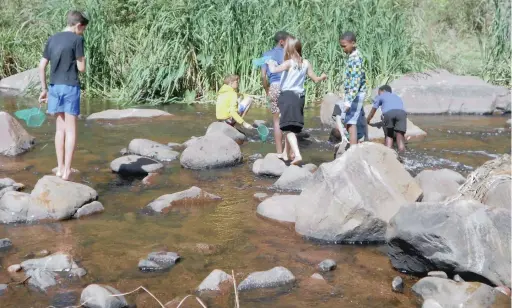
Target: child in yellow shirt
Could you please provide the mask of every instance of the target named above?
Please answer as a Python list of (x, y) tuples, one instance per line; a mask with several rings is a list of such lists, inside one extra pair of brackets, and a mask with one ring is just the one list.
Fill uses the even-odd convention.
[(243, 117), (246, 115), (252, 103), (252, 98), (248, 97), (243, 97), (239, 98), (238, 90), (239, 80), (239, 75), (229, 75), (224, 80), (224, 85), (219, 89), (216, 105), (216, 114), (217, 120), (221, 121), (233, 126), (237, 123), (248, 129), (253, 129), (252, 125), (244, 121)]

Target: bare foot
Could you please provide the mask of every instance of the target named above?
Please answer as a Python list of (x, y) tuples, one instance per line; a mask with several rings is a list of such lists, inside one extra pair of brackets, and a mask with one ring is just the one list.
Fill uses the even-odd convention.
[(300, 165), (302, 162), (302, 158), (299, 154), (298, 157), (297, 155), (291, 163), (293, 165)]
[(61, 177), (63, 180), (68, 181), (72, 171), (70, 170), (65, 170)]
[(286, 162), (287, 160), (288, 162), (289, 158), (286, 153), (282, 153), (284, 154), (281, 154), (280, 160), (281, 159)]

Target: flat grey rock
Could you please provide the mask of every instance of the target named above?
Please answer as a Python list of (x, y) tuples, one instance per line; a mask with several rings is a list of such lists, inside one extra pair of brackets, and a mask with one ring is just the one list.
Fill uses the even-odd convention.
[(235, 141), (223, 134), (219, 133), (212, 133), (196, 139), (184, 150), (180, 157), (180, 163), (184, 168), (196, 170), (231, 167), (241, 163), (243, 159), (242, 153), (239, 146)]
[(141, 271), (160, 271), (168, 269), (174, 265), (175, 263), (179, 261), (180, 257), (177, 253), (171, 252), (167, 252), (161, 251), (163, 252), (153, 252), (148, 255), (146, 259), (140, 260), (138, 266)]
[(205, 135), (214, 134), (222, 134), (230, 138), (239, 144), (243, 143), (246, 139), (246, 136), (235, 128), (223, 122), (214, 122), (210, 124), (210, 125), (207, 129)]
[(146, 175), (157, 171), (165, 167), (159, 162), (150, 158), (140, 156), (136, 155), (127, 155), (116, 159), (111, 162), (110, 166), (111, 170), (122, 175)]
[(313, 178), (313, 175), (310, 170), (299, 166), (292, 165), (287, 167), (283, 173), (280, 177), (271, 187), (278, 190), (289, 191), (302, 191), (302, 189), (306, 187)]
[(252, 170), (254, 174), (262, 176), (266, 176), (279, 177), (283, 174), (287, 167), (284, 161), (278, 158), (276, 154), (268, 154), (262, 159), (257, 159), (253, 164)]
[(146, 139), (134, 139), (128, 144), (127, 152), (131, 154), (138, 155), (155, 159), (159, 161), (170, 162), (175, 160), (179, 158), (180, 153), (171, 149), (171, 147)]
[(292, 195), (278, 195), (266, 199), (258, 205), (257, 210), (257, 214), (269, 219), (279, 222), (288, 223), (295, 223), (296, 219), (296, 208), (302, 201), (300, 196)]
[(26, 276), (29, 277), (28, 284), (42, 291), (45, 291), (49, 288), (57, 285), (56, 274), (51, 271), (42, 269), (41, 267), (36, 269), (31, 269), (26, 272)]
[(253, 289), (266, 288), (273, 288), (281, 286), (295, 282), (295, 276), (287, 269), (283, 267), (279, 266), (267, 271), (255, 272), (251, 274), (244, 280), (239, 284), (238, 289), (240, 291), (244, 291)]
[(211, 194), (199, 188), (199, 187), (194, 186), (184, 191), (178, 192), (161, 196), (153, 201), (146, 206), (156, 212), (161, 212), (174, 206), (182, 205), (195, 204), (200, 204), (209, 202), (218, 201), (222, 200), (222, 198), (213, 194)]
[(12, 243), (10, 239), (6, 238), (2, 239), (0, 239), (0, 251), (6, 250), (11, 248), (12, 247)]
[(220, 291), (220, 285), (225, 282), (231, 282), (232, 280), (232, 276), (219, 269), (215, 269), (203, 280), (197, 289), (199, 292), (206, 291)]

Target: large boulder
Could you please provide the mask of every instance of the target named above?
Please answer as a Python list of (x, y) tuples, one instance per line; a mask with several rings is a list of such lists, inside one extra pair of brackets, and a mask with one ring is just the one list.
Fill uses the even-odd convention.
[(449, 197), (456, 195), (461, 184), (463, 184), (466, 180), (460, 173), (447, 169), (442, 169), (438, 170), (425, 170), (419, 173), (415, 178), (423, 192), (422, 202), (439, 202), (444, 201)]
[(315, 173), (312, 181), (301, 193), (301, 203), (305, 205), (296, 208), (297, 217), (295, 229), (299, 234), (312, 238), (332, 242), (381, 242), (385, 240), (385, 233), (389, 221), (402, 205), (418, 200), (422, 194), (421, 189), (399, 161), (396, 152), (380, 144), (366, 142), (352, 147), (339, 158), (332, 162), (322, 164)]
[(146, 175), (155, 172), (164, 167), (161, 163), (157, 161), (147, 157), (143, 157), (138, 155), (127, 155), (118, 158), (111, 162), (110, 167), (112, 171), (118, 173), (122, 175)]
[(468, 199), (477, 201), (490, 206), (496, 206), (511, 210), (511, 192), (510, 187), (512, 184), (512, 175), (511, 157), (507, 154), (503, 154), (497, 158), (489, 161), (484, 164), (469, 175), (466, 181), (459, 189), (459, 195), (454, 199)]
[(494, 207), (489, 207), (475, 201), (460, 200), (449, 203), (416, 203), (401, 207), (389, 224), (386, 237), (388, 244), (388, 254), (394, 267), (399, 270), (415, 273), (425, 273), (435, 270), (444, 271), (448, 273), (471, 273), (480, 276), (497, 285), (511, 286), (511, 254), (510, 246), (511, 230), (511, 214), (510, 210)]
[(144, 139), (133, 139), (129, 144), (128, 149), (128, 153), (138, 155), (155, 159), (159, 161), (171, 161), (176, 160), (179, 156), (179, 152), (173, 151), (169, 146), (158, 143), (150, 140)]
[(63, 220), (73, 218), (81, 208), (86, 207), (86, 210), (80, 212), (79, 216), (83, 216), (88, 212), (92, 213), (88, 207), (91, 203), (96, 210), (97, 208), (94, 203), (98, 196), (95, 190), (85, 185), (68, 181), (65, 181), (58, 177), (52, 176), (45, 176), (37, 182), (31, 194), (12, 191), (5, 193), (0, 200), (0, 221), (3, 223), (10, 223), (31, 221), (38, 220)]
[(478, 282), (457, 282), (446, 279), (434, 277), (425, 277), (412, 286), (413, 293), (417, 296), (420, 302), (424, 302), (428, 300), (433, 300), (438, 303), (442, 307), (488, 308), (495, 307), (510, 307), (510, 298), (489, 286)]
[(223, 134), (232, 139), (239, 144), (242, 144), (246, 139), (246, 135), (245, 135), (232, 126), (229, 125), (223, 122), (214, 122), (210, 124), (210, 125), (207, 129), (205, 135), (212, 134)]
[(215, 133), (211, 133), (200, 138), (187, 147), (183, 152), (180, 158), (181, 165), (185, 168), (198, 170), (203, 169), (208, 169), (234, 166), (242, 162), (243, 157), (239, 146), (235, 141), (223, 134)]
[(112, 287), (104, 285), (90, 284), (82, 291), (80, 301), (81, 306), (88, 308), (124, 308), (129, 306), (124, 296), (120, 295), (122, 293)]
[(283, 173), (280, 177), (272, 186), (273, 189), (291, 191), (302, 191), (308, 184), (313, 178), (313, 174), (311, 172), (309, 168), (292, 165), (287, 167)]
[(498, 108), (510, 108), (510, 92), (506, 87), (496, 86), (492, 85), (477, 77), (469, 76), (460, 76), (452, 74), (445, 70), (424, 72), (406, 75), (393, 81), (390, 85), (395, 93), (399, 95), (403, 99), (407, 112), (411, 114), (441, 114), (445, 113), (466, 114), (491, 114)]
[(39, 75), (39, 68), (33, 68), (20, 73), (4, 78), (0, 80), (0, 92), (8, 92), (8, 94), (14, 94), (19, 95), (30, 89), (34, 89), (36, 88), (40, 90)]
[(285, 163), (282, 159), (279, 159), (277, 155), (272, 153), (268, 153), (263, 159), (257, 159), (253, 164), (252, 170), (256, 175), (265, 176), (280, 177), (284, 172), (287, 167)]
[(6, 112), (0, 112), (0, 155), (11, 156), (15, 156), (25, 152), (31, 149), (34, 145), (35, 137), (30, 136), (20, 123), (16, 119)]
[(295, 276), (287, 269), (281, 266), (279, 266), (266, 271), (256, 272), (252, 273), (244, 280), (239, 284), (238, 289), (240, 291), (244, 291), (253, 289), (264, 288), (273, 288), (296, 282), (295, 281)]
[(280, 222), (285, 223), (295, 223), (296, 219), (296, 208), (301, 202), (301, 197), (296, 195), (278, 195), (267, 199), (260, 203), (257, 208), (257, 214), (263, 217)]
[(218, 196), (206, 192), (198, 187), (194, 186), (184, 191), (178, 192), (161, 196), (147, 205), (147, 207), (156, 212), (161, 212), (173, 206), (192, 204), (199, 204), (209, 202), (222, 200), (222, 198)]
[(118, 120), (136, 118), (144, 118), (167, 117), (172, 116), (172, 114), (161, 110), (155, 109), (140, 109), (130, 108), (128, 109), (120, 109), (122, 110), (115, 109), (111, 109), (92, 114), (87, 117), (87, 120)]

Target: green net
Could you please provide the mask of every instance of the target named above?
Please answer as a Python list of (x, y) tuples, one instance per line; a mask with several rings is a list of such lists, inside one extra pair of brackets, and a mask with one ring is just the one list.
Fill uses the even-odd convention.
[(258, 133), (260, 137), (261, 141), (265, 142), (269, 133), (269, 129), (264, 125), (259, 125), (257, 129)]
[(44, 112), (42, 112), (40, 108), (35, 107), (33, 108), (32, 108), (21, 110), (15, 112), (15, 116), (19, 119), (25, 121), (28, 127), (39, 127), (43, 124), (46, 119), (46, 116)]

